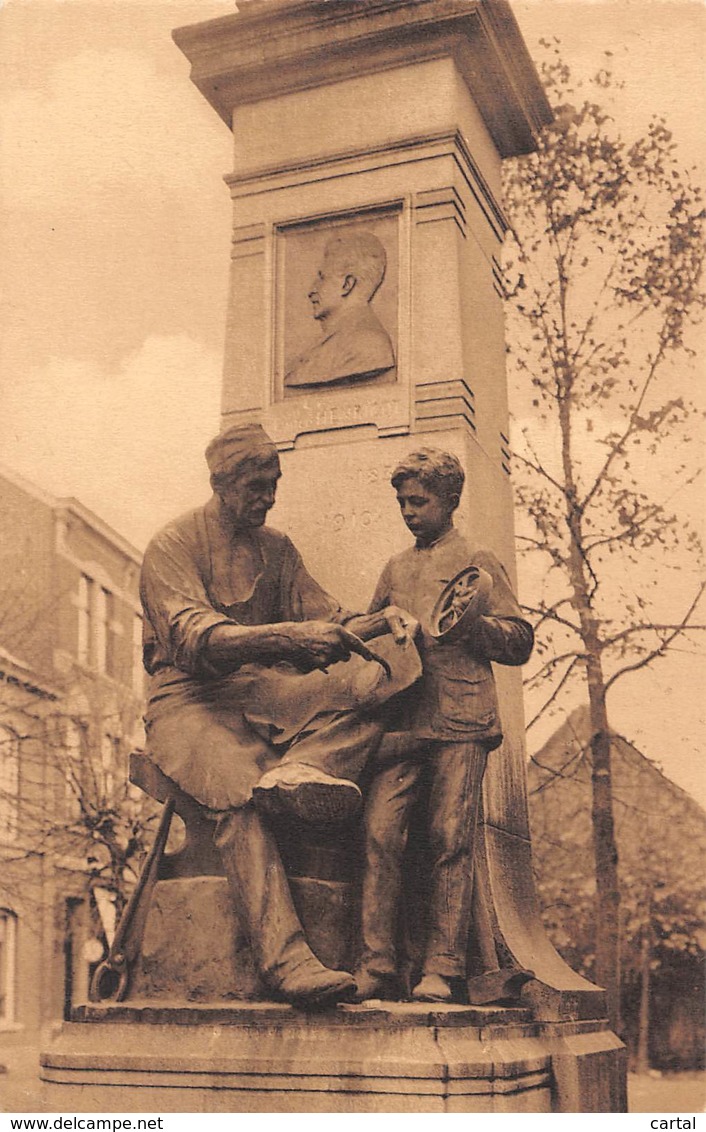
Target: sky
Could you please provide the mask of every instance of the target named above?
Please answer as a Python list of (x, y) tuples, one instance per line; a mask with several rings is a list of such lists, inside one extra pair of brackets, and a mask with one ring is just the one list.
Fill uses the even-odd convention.
[[(230, 132), (189, 81), (189, 64), (170, 39), (171, 28), (232, 12), (233, 0), (6, 0), (0, 11), (0, 248), (3, 282), (0, 354), (0, 461), (55, 495), (75, 495), (141, 549), (160, 524), (203, 500), (208, 492), (201, 452), (218, 425), (229, 250), (230, 199), (221, 177), (232, 169)], [(532, 54), (543, 36), (558, 36), (577, 75), (597, 70), (607, 49), (626, 84), (614, 111), (626, 133), (644, 128), (653, 113), (665, 114), (685, 160), (705, 170), (706, 85), (703, 76), (706, 8), (695, 0), (520, 0), (512, 5)], [(692, 656), (677, 654), (627, 686), (614, 703), (614, 724), (706, 805), (706, 777), (699, 754), (704, 728), (700, 694), (694, 694)]]

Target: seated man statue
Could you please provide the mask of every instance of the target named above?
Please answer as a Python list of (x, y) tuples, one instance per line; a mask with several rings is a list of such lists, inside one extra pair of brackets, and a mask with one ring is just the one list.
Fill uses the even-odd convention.
[[(210, 442), (206, 452), (214, 495), (206, 505), (172, 522), (153, 538), (145, 554), (140, 588), (144, 612), (144, 660), (150, 679), (146, 726), (149, 755), (161, 770), (215, 819), (215, 838), (238, 912), (248, 932), (261, 975), (277, 995), (294, 1002), (317, 1004), (351, 997), (355, 983), (350, 973), (326, 969), (309, 948), (291, 899), (288, 882), (267, 817), (286, 812), (313, 823), (344, 821), (359, 809), (362, 795), (355, 782), (382, 735), (375, 708), (417, 678), (422, 670), (403, 618), (395, 609), (354, 619), (311, 578), (290, 538), (263, 525), (273, 503), (281, 468), (276, 449), (259, 424), (233, 427)], [(389, 677), (354, 633), (370, 638), (391, 632), (395, 639), (381, 642)]]
[[(502, 733), (491, 661), (514, 666), (527, 662), (533, 646), (533, 630), (522, 616), (502, 565), (490, 551), (468, 543), (452, 524), (465, 479), (460, 462), (451, 454), (427, 447), (410, 455), (395, 470), (391, 478), (405, 523), (415, 537), (415, 546), (390, 559), (383, 571), (370, 608), (377, 611), (394, 602), (410, 612), (420, 623), (419, 646), (423, 668), (422, 678), (406, 701), (401, 726), (405, 734), (398, 752), (373, 778), (365, 808), (366, 846), (362, 914), (362, 957), (356, 979), (359, 999), (396, 996), (397, 982), (395, 943), (403, 861), (411, 812), (422, 778), (428, 784), (427, 815), (431, 869), (427, 935), (420, 980), (411, 992), (414, 1000), (448, 1002), (466, 997), (465, 979), (473, 886), (474, 841), (482, 781), (489, 752), (501, 745)], [(476, 566), (481, 593), (464, 637), (442, 640), (431, 615), (447, 584), (470, 565)]]

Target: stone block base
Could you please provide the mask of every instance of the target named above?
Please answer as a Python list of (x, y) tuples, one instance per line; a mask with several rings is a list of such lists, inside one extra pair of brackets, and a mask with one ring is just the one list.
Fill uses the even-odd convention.
[[(227, 882), (222, 876), (205, 876), (161, 881), (156, 884), (151, 898), (140, 955), (131, 974), (129, 998), (167, 1000), (178, 998), (196, 1002), (260, 1000), (270, 994), (258, 975), (247, 936), (234, 909)], [(335, 969), (353, 969), (352, 927), (357, 911), (349, 883), (306, 877), (292, 877), (290, 883), (294, 902), (313, 950), (324, 964)]]
[(65, 1023), (41, 1058), (40, 1078), (49, 1084), (49, 1098), (56, 1111), (64, 1111), (68, 1086), (82, 1085), (80, 1104), (71, 1092), (73, 1111), (248, 1112), (597, 1112), (626, 1110), (624, 1047), (601, 1023), (536, 1023), (520, 1008), (443, 1006), (397, 1003), (345, 1006), (312, 1014), (270, 1003), (198, 1006), (137, 1003), (79, 1008), (74, 1022)]

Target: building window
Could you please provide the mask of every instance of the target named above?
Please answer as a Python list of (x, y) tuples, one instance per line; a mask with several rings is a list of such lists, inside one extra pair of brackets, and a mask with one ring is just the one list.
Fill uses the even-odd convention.
[(80, 664), (94, 669), (100, 673), (115, 677), (118, 669), (118, 645), (115, 627), (115, 598), (111, 591), (105, 587), (97, 584), (89, 575), (80, 574), (77, 603), (78, 617), (77, 656)]
[(16, 837), (18, 821), (19, 791), (19, 743), (17, 735), (7, 728), (0, 726), (0, 841), (12, 841)]
[(133, 618), (133, 655), (132, 662), (133, 690), (136, 696), (141, 697), (144, 695), (144, 688), (145, 672), (143, 662), (143, 624), (141, 615), (135, 614)]
[(85, 667), (90, 665), (91, 617), (91, 593), (94, 581), (85, 574), (81, 574), (79, 580), (77, 605), (78, 613), (78, 623), (77, 656), (79, 664)]
[(0, 1026), (14, 1022), (15, 1018), (16, 949), (16, 935), (17, 919), (14, 913), (4, 908), (0, 908)]
[(110, 632), (111, 608), (111, 594), (103, 587), (95, 587), (94, 634), (94, 667), (101, 673), (108, 673), (108, 663)]

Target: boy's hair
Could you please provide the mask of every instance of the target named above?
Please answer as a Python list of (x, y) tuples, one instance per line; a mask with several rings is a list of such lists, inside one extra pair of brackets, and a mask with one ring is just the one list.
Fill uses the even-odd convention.
[(454, 496), (460, 496), (465, 482), (465, 476), (462, 466), (456, 457), (450, 453), (433, 448), (423, 448), (409, 454), (395, 469), (390, 482), (394, 488), (398, 489), (404, 480), (414, 477), (427, 489), (438, 496), (447, 500)]

